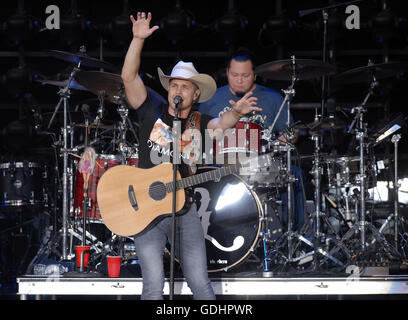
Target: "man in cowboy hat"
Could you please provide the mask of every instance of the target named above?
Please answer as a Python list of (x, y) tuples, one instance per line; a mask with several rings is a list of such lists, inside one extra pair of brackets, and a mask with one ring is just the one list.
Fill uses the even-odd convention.
[[(213, 78), (205, 74), (198, 73), (191, 62), (178, 62), (174, 67), (170, 75), (166, 75), (158, 68), (161, 83), (168, 92), (168, 104), (157, 104), (148, 93), (142, 79), (138, 76), (141, 60), (141, 53), (145, 39), (158, 29), (158, 26), (150, 27), (151, 15), (138, 12), (136, 19), (131, 15), (133, 38), (125, 58), (122, 74), (127, 99), (132, 109), (136, 110), (139, 126), (139, 167), (150, 168), (157, 164), (157, 158), (163, 159), (166, 155), (175, 156), (172, 152), (172, 131), (173, 121), (176, 115), (175, 110), (179, 110), (177, 116), (181, 121), (181, 132), (185, 132), (187, 127), (191, 125), (205, 136), (205, 129), (215, 130), (219, 129), (224, 130), (235, 126), (236, 122), (244, 115), (255, 110), (260, 111), (256, 104), (256, 98), (251, 97), (251, 93), (246, 94), (238, 102), (233, 102), (231, 111), (218, 118), (192, 113), (193, 102), (202, 102), (211, 98), (216, 89), (216, 84)], [(176, 232), (175, 251), (181, 265), (185, 277), (195, 299), (216, 299), (208, 276), (205, 241), (202, 226), (194, 203), (186, 214), (176, 216)], [(162, 299), (164, 282), (163, 254), (166, 243), (170, 239), (171, 229), (171, 219), (167, 217), (161, 220), (152, 228), (142, 234), (134, 237), (136, 249), (141, 266), (143, 279), (142, 299)], [(181, 164), (180, 171), (182, 176), (188, 175), (188, 166)]]

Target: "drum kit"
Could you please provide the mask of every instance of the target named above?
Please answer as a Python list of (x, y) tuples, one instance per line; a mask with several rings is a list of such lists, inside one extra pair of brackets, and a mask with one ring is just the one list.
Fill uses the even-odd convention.
[[(292, 164), (299, 159), (294, 145), (289, 142), (283, 144), (269, 136), (262, 135), (264, 128), (260, 124), (241, 119), (234, 130), (246, 133), (242, 136), (236, 135), (233, 146), (228, 145), (229, 139), (214, 147), (225, 155), (233, 153), (270, 153), (273, 161), (266, 167), (254, 168), (240, 175), (236, 174), (199, 185), (194, 190), (206, 241), (209, 272), (224, 272), (243, 266), (253, 258), (264, 276), (272, 276), (276, 270), (309, 270), (318, 271), (336, 268), (343, 270), (369, 252), (390, 260), (399, 259), (406, 253), (401, 252), (398, 245), (404, 224), (397, 205), (385, 224), (378, 230), (367, 218), (367, 189), (373, 185), (378, 168), (372, 153), (372, 146), (387, 140), (391, 137), (396, 151), (400, 136), (389, 129), (404, 125), (400, 117), (377, 135), (382, 141), (377, 141), (368, 136), (365, 120), (366, 104), (379, 80), (390, 77), (407, 68), (405, 64), (395, 63), (371, 64), (335, 75), (336, 80), (349, 83), (369, 81), (369, 91), (362, 104), (353, 108), (351, 112), (354, 117), (348, 128), (348, 133), (356, 137), (358, 155), (330, 156), (321, 152), (322, 142), (321, 130), (332, 130), (337, 127), (316, 110), (315, 122), (293, 125), (290, 121), (290, 111), (297, 81), (315, 79), (335, 74), (337, 69), (329, 63), (305, 59), (293, 58), (267, 63), (258, 67), (255, 73), (266, 79), (290, 82), (280, 109), (272, 125), (271, 131), (285, 106), (287, 106), (287, 141), (292, 141), (297, 130), (306, 130), (313, 142), (312, 167), (310, 172), (314, 189), (314, 198), (310, 205), (305, 196), (305, 175)], [(60, 138), (53, 141), (57, 153), (54, 204), (56, 216), (47, 240), (41, 246), (29, 268), (43, 256), (52, 252), (63, 262), (75, 257), (74, 244), (90, 245), (92, 253), (90, 263), (97, 264), (102, 256), (114, 253), (122, 255), (129, 263), (138, 258), (131, 239), (113, 234), (104, 225), (98, 206), (96, 191), (99, 180), (108, 169), (121, 164), (138, 167), (138, 144), (137, 125), (130, 120), (121, 75), (102, 71), (86, 71), (83, 67), (115, 71), (115, 67), (103, 61), (89, 57), (83, 46), (78, 54), (50, 50), (51, 57), (71, 63), (74, 67), (65, 81), (39, 80), (41, 84), (58, 87), (59, 101), (47, 125), (47, 131), (62, 117)], [(27, 161), (1, 163), (0, 206), (11, 208), (49, 203), (46, 190), (54, 184), (46, 185), (47, 168), (41, 164)], [(96, 116), (83, 104), (82, 109), (84, 122), (73, 122), (70, 101), (72, 91), (89, 92), (98, 97)], [(84, 176), (78, 168), (81, 153), (89, 146), (96, 148), (96, 165), (87, 183), (87, 192), (84, 194)], [(112, 124), (105, 118), (107, 103), (113, 104), (119, 120)], [(395, 226), (393, 243), (385, 235), (386, 226)], [(148, 87), (148, 92), (162, 102), (167, 103), (158, 93)], [(215, 167), (199, 167), (197, 172), (205, 172)], [(395, 152), (395, 176), (397, 180), (397, 151)], [(263, 148), (255, 150), (252, 144), (253, 140)], [(257, 130), (255, 137), (248, 133), (252, 130)], [(61, 250), (55, 250), (61, 244)]]

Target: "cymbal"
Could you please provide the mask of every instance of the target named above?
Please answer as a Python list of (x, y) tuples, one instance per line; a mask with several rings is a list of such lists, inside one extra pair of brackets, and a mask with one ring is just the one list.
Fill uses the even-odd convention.
[(344, 122), (338, 119), (330, 118), (326, 118), (318, 121), (314, 121), (310, 123), (305, 124), (301, 124), (295, 125), (294, 129), (305, 130), (310, 130), (312, 131), (318, 129), (325, 131), (326, 130), (334, 130), (347, 128)]
[[(126, 100), (125, 92), (123, 83), (122, 79), (120, 75), (111, 73), (96, 71), (79, 71), (76, 76), (76, 80), (83, 86), (93, 93), (98, 96), (102, 94), (105, 99), (115, 104), (116, 104), (122, 99)], [(150, 88), (146, 86), (147, 93), (155, 102), (160, 103), (166, 103), (166, 99), (165, 99), (157, 92)]]
[[(45, 84), (51, 85), (54, 86), (61, 87), (63, 88), (67, 86), (68, 80), (61, 81), (47, 80), (34, 80), (44, 85)], [(87, 89), (78, 83), (74, 80), (72, 80), (70, 84), (70, 88), (72, 89), (84, 91), (88, 91)]]
[(373, 79), (373, 75), (377, 80), (396, 76), (401, 72), (408, 70), (408, 62), (389, 62), (385, 63), (375, 64), (370, 64), (366, 66), (355, 68), (341, 73), (333, 77), (332, 79), (334, 83), (345, 83), (349, 84), (360, 83), (370, 83)]
[[(112, 125), (108, 125), (100, 123), (90, 123), (89, 125), (88, 123), (88, 128), (103, 129), (113, 129), (116, 127)], [(71, 125), (74, 127), (78, 127), (85, 128), (86, 126), (86, 124), (80, 123), (77, 124), (75, 123)]]
[(79, 83), (90, 91), (98, 96), (102, 94), (105, 99), (111, 102), (116, 103), (121, 99), (125, 99), (125, 96), (123, 82), (120, 75), (116, 74), (98, 71), (81, 71), (76, 74), (75, 78)]
[(82, 53), (74, 53), (55, 50), (48, 50), (49, 55), (57, 59), (76, 64), (81, 60), (81, 65), (84, 66), (94, 68), (101, 68), (112, 71), (117, 71), (117, 67), (105, 61), (94, 58)]
[(295, 71), (295, 75), (297, 80), (306, 80), (318, 78), (326, 75), (330, 75), (336, 73), (336, 67), (331, 64), (322, 62), (317, 60), (307, 59), (296, 59), (294, 66), (292, 60), (280, 60), (271, 62), (258, 66), (255, 70), (256, 74), (267, 79), (274, 80), (279, 80), (290, 81), (293, 75), (293, 71)]

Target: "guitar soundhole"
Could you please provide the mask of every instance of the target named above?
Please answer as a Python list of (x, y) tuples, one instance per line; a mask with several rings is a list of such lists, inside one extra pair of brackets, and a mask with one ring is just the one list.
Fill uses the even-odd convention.
[(166, 195), (166, 188), (164, 183), (158, 181), (153, 183), (152, 183), (149, 188), (149, 193), (150, 197), (154, 200), (159, 201), (164, 199)]

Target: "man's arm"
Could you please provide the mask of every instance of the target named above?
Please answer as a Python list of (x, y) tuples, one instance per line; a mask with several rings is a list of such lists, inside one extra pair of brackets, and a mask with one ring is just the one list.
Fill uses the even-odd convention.
[(141, 62), (141, 54), (145, 39), (160, 27), (156, 26), (150, 28), (151, 15), (150, 11), (147, 16), (143, 13), (137, 12), (137, 20), (131, 15), (133, 38), (126, 55), (121, 75), (124, 85), (127, 99), (131, 107), (135, 109), (139, 108), (145, 100), (147, 96), (147, 90), (142, 80), (139, 75), (139, 71)]
[(232, 107), (230, 111), (223, 113), (221, 117), (215, 118), (208, 123), (207, 128), (212, 130), (219, 129), (223, 131), (230, 128), (233, 128), (240, 118), (253, 111), (262, 111), (262, 108), (256, 107), (257, 103), (257, 98), (252, 96), (253, 92), (249, 92), (243, 96), (240, 100), (236, 102), (232, 100), (229, 101)]

